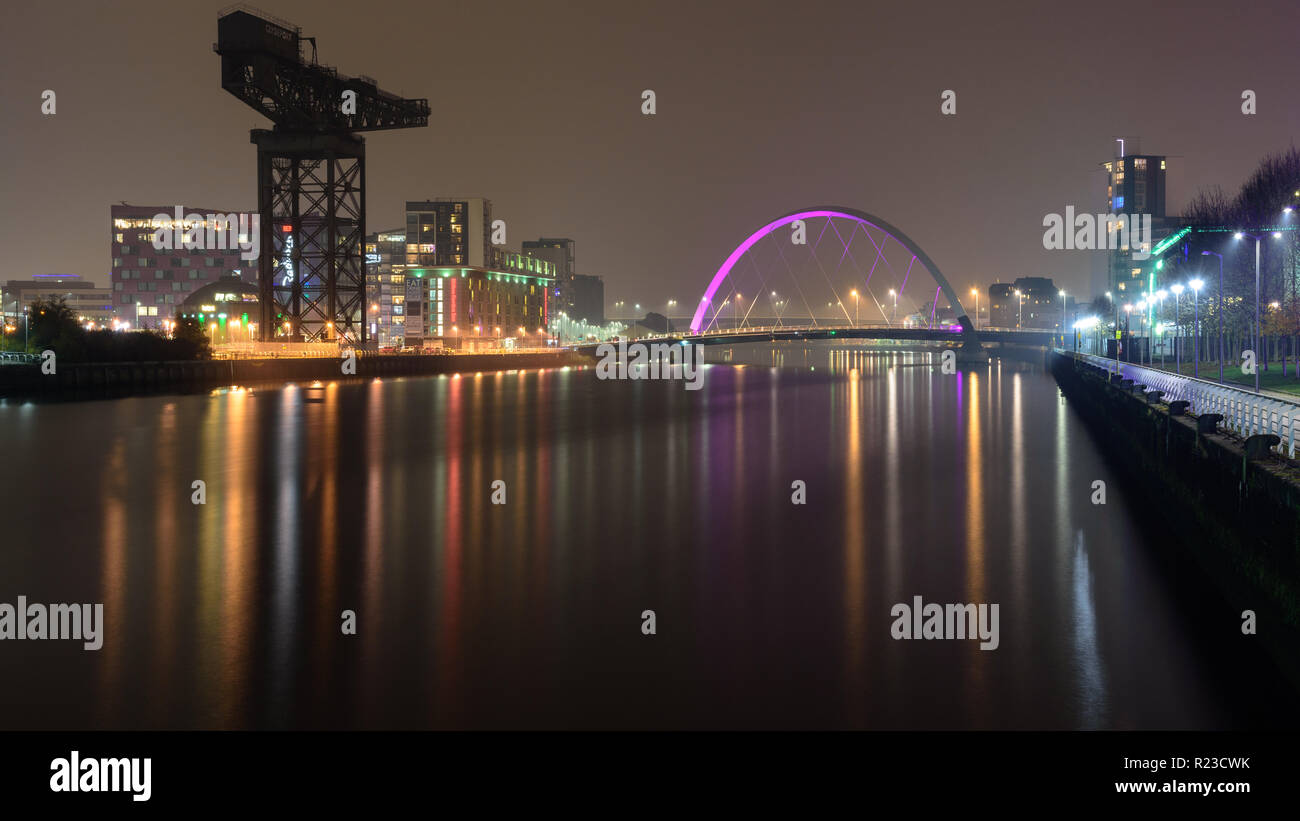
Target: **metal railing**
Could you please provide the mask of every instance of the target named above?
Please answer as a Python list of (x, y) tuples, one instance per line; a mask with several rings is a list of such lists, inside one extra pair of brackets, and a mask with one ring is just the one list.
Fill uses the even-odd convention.
[(1163, 391), (1162, 402), (1186, 401), (1192, 415), (1220, 414), (1224, 428), (1242, 438), (1260, 434), (1275, 434), (1281, 439), (1275, 451), (1291, 459), (1296, 459), (1297, 440), (1300, 436), (1300, 399), (1273, 393), (1261, 393), (1094, 355), (1057, 350), (1062, 354), (1074, 357), (1108, 373), (1117, 373), (1148, 390)]

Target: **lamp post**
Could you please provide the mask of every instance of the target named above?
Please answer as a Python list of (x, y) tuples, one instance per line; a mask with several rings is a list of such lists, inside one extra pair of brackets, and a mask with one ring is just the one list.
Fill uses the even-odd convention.
[(1223, 258), (1221, 254), (1206, 250), (1202, 251), (1202, 255), (1212, 255), (1218, 257), (1219, 263), (1219, 296), (1217, 309), (1218, 323), (1218, 340), (1219, 380), (1221, 384), (1224, 379), (1224, 362), (1223, 339)]
[(1179, 298), (1185, 287), (1181, 283), (1172, 285), (1170, 290), (1174, 293), (1174, 313), (1175, 335), (1176, 365), (1177, 372), (1181, 374), (1181, 356), (1179, 310)]
[(851, 292), (854, 299), (855, 308), (854, 317), (854, 328), (856, 328), (858, 321), (858, 314), (859, 296), (857, 291), (854, 288)]
[(1194, 376), (1199, 378), (1199, 304), (1198, 297), (1200, 288), (1203, 287), (1203, 280), (1198, 278), (1190, 280), (1189, 284), (1193, 294), (1194, 308), (1194, 323), (1193, 327), (1194, 343)]
[(1062, 331), (1062, 341), (1064, 346), (1064, 334), (1066, 315), (1065, 301), (1066, 293), (1063, 289), (1059, 291), (1060, 298), (1061, 296), (1062, 311), (1060, 326)]
[[(1246, 237), (1255, 239), (1255, 320), (1252, 346), (1256, 357), (1255, 374), (1255, 390), (1258, 394), (1260, 389), (1259, 380), (1259, 366), (1258, 362), (1259, 354), (1260, 306), (1260, 243), (1263, 236), (1244, 232), (1237, 232), (1233, 237), (1239, 240)], [(1281, 236), (1279, 232), (1274, 232), (1274, 238)]]
[[(1130, 303), (1126, 303), (1123, 307), (1126, 317), (1126, 323), (1124, 333), (1125, 336), (1131, 338), (1131, 312), (1134, 306)], [(1118, 374), (1119, 343), (1117, 339), (1117, 372)]]
[(979, 293), (977, 288), (971, 288), (971, 293), (975, 299), (976, 314), (975, 321), (975, 329), (979, 330)]
[[(1156, 314), (1158, 318), (1162, 315), (1163, 302), (1168, 296), (1168, 291), (1162, 288), (1157, 291), (1155, 295), (1157, 299), (1157, 307)], [(1161, 341), (1162, 365), (1161, 363), (1162, 370), (1165, 366), (1166, 348), (1163, 338)], [(1162, 337), (1165, 335), (1162, 332)]]
[(897, 303), (898, 295), (894, 289), (890, 289), (889, 292), (893, 299), (893, 307), (890, 320), (891, 324), (896, 321)]
[(665, 325), (665, 333), (666, 335), (670, 333), (670, 322), (669, 313), (673, 307), (677, 304), (675, 300), (669, 299), (666, 304)]
[(1023, 317), (1023, 295), (1021, 289), (1016, 289), (1014, 291), (1018, 298), (1018, 313), (1017, 330), (1022, 329)]
[[(1118, 312), (1119, 308), (1117, 303), (1115, 301), (1111, 291), (1106, 291), (1105, 294), (1106, 298), (1111, 302), (1113, 311), (1114, 319), (1113, 324), (1116, 332), (1118, 332)], [(1118, 364), (1118, 335), (1116, 338), (1116, 361)], [(1100, 353), (1104, 354), (1104, 350)]]

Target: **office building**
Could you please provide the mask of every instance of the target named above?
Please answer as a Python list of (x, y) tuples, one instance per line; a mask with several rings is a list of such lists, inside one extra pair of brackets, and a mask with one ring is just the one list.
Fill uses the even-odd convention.
[[(1150, 267), (1147, 260), (1134, 259), (1134, 253), (1147, 253), (1176, 228), (1177, 219), (1166, 213), (1166, 194), (1167, 160), (1165, 156), (1136, 153), (1125, 154), (1124, 145), (1134, 148), (1136, 141), (1116, 141), (1117, 155), (1101, 165), (1107, 174), (1107, 205), (1109, 212), (1119, 218), (1113, 229), (1118, 230), (1117, 247), (1109, 252), (1107, 289), (1120, 294), (1140, 293), (1146, 290)], [(1150, 216), (1151, 232), (1149, 240), (1142, 242), (1140, 247), (1128, 247), (1129, 228), (1143, 229), (1146, 216)], [(1098, 242), (1104, 240), (1099, 228)]]
[[(193, 291), (224, 277), (236, 276), (247, 282), (257, 282), (257, 260), (242, 260), (236, 241), (226, 243), (237, 247), (232, 250), (169, 248), (154, 248), (155, 230), (189, 230), (197, 226), (188, 219), (177, 226), (174, 217), (175, 205), (136, 206), (121, 204), (111, 206), (110, 244), (111, 248), (111, 267), (110, 278), (116, 317), (136, 328), (160, 329), (164, 320), (172, 319), (176, 309)], [(210, 209), (181, 206), (182, 213), (208, 215), (230, 213)], [(205, 239), (208, 230), (217, 231), (217, 226), (205, 219), (198, 227), (204, 229)]]
[(114, 317), (112, 291), (73, 274), (37, 274), (28, 280), (11, 280), (0, 286), (0, 312), (6, 325), (20, 326), (25, 311), (37, 300), (62, 299), (74, 315), (83, 324), (93, 324), (97, 327), (110, 326)]

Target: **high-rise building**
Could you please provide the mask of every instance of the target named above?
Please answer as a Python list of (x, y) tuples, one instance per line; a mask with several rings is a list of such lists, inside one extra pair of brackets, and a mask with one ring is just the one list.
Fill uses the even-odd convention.
[[(388, 277), (394, 290), (400, 275), (405, 291), (400, 314), (393, 314), (390, 327), (396, 329), (400, 315), (405, 346), (491, 344), (507, 339), (515, 339), (519, 345), (543, 345), (553, 303), (557, 266), (529, 251), (518, 251), (492, 245), (492, 201), (477, 196), (406, 202), (405, 263), (392, 262)], [(376, 252), (380, 258), (376, 284), (382, 286), (382, 245), (376, 236)]]
[(523, 243), (523, 251), (539, 259), (545, 260), (554, 266), (556, 273), (556, 282), (553, 292), (555, 313), (564, 312), (571, 317), (575, 317), (576, 305), (576, 241), (570, 238), (542, 237), (534, 241), (530, 240)]
[(462, 265), (487, 268), (493, 264), (493, 248), (491, 244), (491, 201), (481, 197), (441, 198), (423, 201), (407, 201), (406, 206), (406, 255), (405, 264), (424, 267)]
[(572, 295), (571, 307), (566, 311), (571, 319), (587, 322), (592, 325), (603, 325), (605, 321), (604, 314), (604, 288), (603, 281), (599, 276), (575, 275), (572, 279), (571, 291)]
[[(1147, 253), (1176, 227), (1176, 220), (1166, 214), (1166, 187), (1167, 159), (1164, 155), (1124, 154), (1125, 142), (1117, 141), (1117, 156), (1102, 164), (1107, 176), (1107, 205), (1110, 213), (1119, 219), (1114, 228), (1118, 233), (1117, 248), (1110, 250), (1107, 288), (1112, 291), (1129, 294), (1146, 290), (1145, 275), (1149, 269), (1144, 260), (1134, 259), (1134, 253)], [(1130, 227), (1141, 229), (1148, 215), (1151, 223), (1151, 237), (1140, 247), (1132, 248), (1127, 244), (1129, 220), (1138, 220)], [(1100, 227), (1098, 241), (1103, 239)], [(1066, 230), (1074, 230), (1073, 226), (1066, 226)]]
[(407, 295), (405, 267), (405, 232), (399, 228), (370, 235), (366, 241), (367, 298), (366, 307), (366, 321), (369, 326), (369, 337), (380, 348), (399, 348), (404, 346), (407, 314)]
[[(247, 282), (257, 282), (257, 261), (243, 261), (236, 242), (234, 250), (187, 249), (183, 247), (155, 248), (153, 241), (155, 230), (191, 229), (195, 225), (186, 219), (177, 227), (174, 218), (175, 206), (137, 206), (123, 204), (111, 206), (110, 224), (111, 264), (110, 278), (116, 317), (136, 328), (161, 328), (163, 321), (172, 318), (177, 307), (194, 291), (207, 284), (229, 276), (237, 276)], [(181, 206), (182, 214), (223, 214), (228, 212)], [(207, 225), (205, 220), (201, 227), (215, 231), (217, 227)]]

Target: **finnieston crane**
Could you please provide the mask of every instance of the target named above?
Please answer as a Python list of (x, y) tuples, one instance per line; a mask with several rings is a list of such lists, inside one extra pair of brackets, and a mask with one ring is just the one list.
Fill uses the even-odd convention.
[[(379, 89), (371, 77), (348, 77), (317, 63), (315, 38), (303, 37), (300, 27), (240, 4), (218, 13), (218, 40), (213, 49), (221, 58), (222, 88), (271, 120), (273, 128), (251, 130), (251, 142), (257, 145), (258, 165), (260, 339), (264, 341), (342, 341), (363, 345), (367, 340), (365, 277), (365, 143), (359, 132), (427, 126), (430, 111), (427, 99), (405, 99)], [(311, 43), (310, 61), (304, 55), (304, 43)]]

